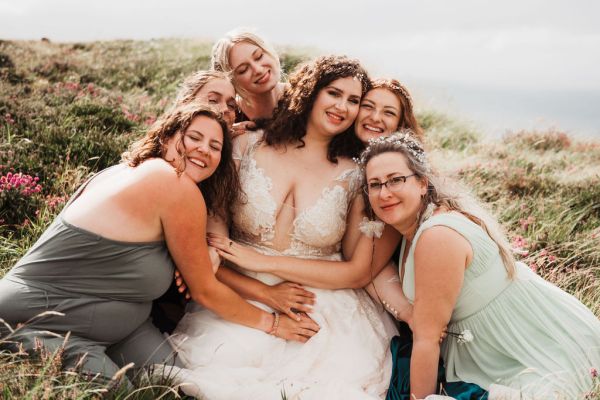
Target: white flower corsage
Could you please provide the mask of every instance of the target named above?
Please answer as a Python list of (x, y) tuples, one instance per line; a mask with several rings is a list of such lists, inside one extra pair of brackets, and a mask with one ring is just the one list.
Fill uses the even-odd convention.
[(466, 329), (460, 333), (452, 332), (447, 332), (448, 335), (457, 338), (457, 343), (459, 344), (463, 344), (468, 343), (474, 340), (474, 336), (470, 330)]
[(385, 226), (384, 222), (375, 220), (371, 220), (366, 217), (364, 217), (359, 225), (359, 229), (361, 233), (370, 238), (380, 238), (383, 232)]

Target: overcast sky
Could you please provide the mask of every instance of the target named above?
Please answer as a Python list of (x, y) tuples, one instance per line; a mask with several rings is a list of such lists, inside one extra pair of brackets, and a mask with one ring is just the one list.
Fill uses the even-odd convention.
[(577, 133), (600, 135), (600, 0), (505, 0), (501, 1), (469, 0), (396, 0), (346, 1), (308, 0), (298, 1), (236, 0), (224, 1), (146, 0), (142, 1), (106, 0), (93, 2), (80, 0), (0, 0), (0, 39), (38, 39), (44, 36), (55, 41), (85, 41), (109, 39), (144, 39), (168, 37), (217, 38), (236, 26), (253, 26), (273, 43), (315, 47), (325, 52), (343, 53), (360, 58), (374, 76), (393, 76), (408, 84), (421, 106), (442, 108), (474, 122), (483, 128), (497, 133), (505, 130), (538, 126), (556, 126)]

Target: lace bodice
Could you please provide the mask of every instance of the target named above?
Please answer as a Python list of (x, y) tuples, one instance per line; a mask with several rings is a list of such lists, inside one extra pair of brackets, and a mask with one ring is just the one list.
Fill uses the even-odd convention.
[(247, 134), (248, 144), (243, 152), (238, 151), (233, 155), (240, 160), (239, 172), (245, 197), (239, 199), (234, 208), (232, 236), (237, 240), (262, 248), (273, 249), (273, 239), (278, 235), (289, 235), (289, 247), (280, 253), (287, 255), (305, 257), (314, 257), (333, 256), (340, 253), (342, 240), (346, 227), (346, 220), (350, 204), (355, 197), (360, 180), (360, 171), (356, 168), (348, 169), (344, 171), (322, 191), (316, 202), (311, 206), (295, 213), (293, 225), (289, 232), (276, 232), (277, 212), (280, 208), (272, 196), (273, 184), (266, 171), (257, 165), (254, 153), (260, 144), (261, 132)]

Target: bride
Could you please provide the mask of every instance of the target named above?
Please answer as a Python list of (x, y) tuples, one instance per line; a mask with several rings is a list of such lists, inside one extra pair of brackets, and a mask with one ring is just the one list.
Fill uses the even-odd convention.
[[(237, 154), (240, 164), (240, 177), (246, 198), (238, 201), (232, 220), (232, 238), (264, 254), (305, 259), (298, 269), (299, 280), (320, 288), (309, 288), (317, 297), (309, 316), (320, 326), (319, 332), (308, 340), (312, 333), (307, 331), (305, 344), (276, 337), (278, 312), (270, 335), (226, 321), (207, 309), (194, 308), (181, 320), (172, 339), (186, 368), (178, 372), (177, 378), (186, 394), (209, 399), (309, 399), (379, 399), (385, 396), (391, 372), (389, 341), (396, 331), (390, 318), (377, 308), (362, 289), (330, 290), (337, 273), (346, 282), (350, 263), (341, 262), (343, 253), (349, 258), (360, 237), (358, 228), (363, 208), (361, 196), (356, 196), (360, 185), (360, 173), (350, 158), (358, 151), (349, 145), (361, 98), (368, 88), (368, 76), (358, 62), (342, 57), (321, 57), (299, 69), (290, 79), (291, 84), (267, 131), (242, 135), (237, 142)], [(271, 286), (283, 281), (280, 277), (265, 273), (253, 273), (239, 269), (243, 273)], [(365, 252), (369, 259), (365, 264), (370, 265), (371, 248)], [(261, 303), (255, 304), (268, 311), (274, 311)]]

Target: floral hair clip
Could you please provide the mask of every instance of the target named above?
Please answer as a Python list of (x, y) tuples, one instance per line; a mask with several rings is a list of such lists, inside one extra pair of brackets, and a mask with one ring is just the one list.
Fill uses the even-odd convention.
[(359, 158), (354, 158), (354, 161), (359, 165), (361, 169), (364, 169), (367, 160), (372, 150), (379, 145), (391, 144), (391, 145), (405, 148), (411, 155), (428, 169), (429, 167), (426, 155), (421, 143), (417, 140), (409, 129), (403, 129), (387, 137), (383, 136), (376, 138), (370, 139), (367, 147), (361, 154)]

